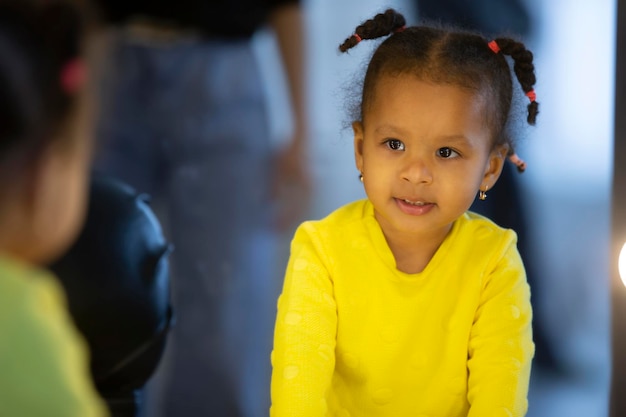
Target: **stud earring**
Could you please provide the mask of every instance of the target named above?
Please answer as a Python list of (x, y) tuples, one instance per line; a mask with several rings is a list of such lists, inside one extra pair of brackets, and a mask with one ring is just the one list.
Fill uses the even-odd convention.
[(359, 176), (359, 179), (363, 184), (364, 180), (362, 172)]
[(487, 197), (487, 193), (488, 187), (485, 187), (485, 190), (479, 190), (479, 199), (482, 201), (486, 200)]

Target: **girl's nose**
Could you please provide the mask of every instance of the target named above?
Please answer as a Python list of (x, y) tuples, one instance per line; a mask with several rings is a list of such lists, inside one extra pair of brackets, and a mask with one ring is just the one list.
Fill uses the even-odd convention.
[(402, 179), (413, 184), (427, 184), (431, 183), (433, 179), (432, 170), (428, 163), (422, 158), (407, 158), (401, 170), (401, 175)]

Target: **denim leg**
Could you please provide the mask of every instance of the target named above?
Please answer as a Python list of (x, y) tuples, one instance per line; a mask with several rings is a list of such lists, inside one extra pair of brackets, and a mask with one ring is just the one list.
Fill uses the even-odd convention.
[(201, 43), (197, 41), (163, 46), (129, 44), (119, 39), (112, 58), (115, 62), (114, 81), (107, 82), (99, 131), (101, 146), (98, 159), (98, 168), (116, 174), (141, 190), (151, 193), (161, 209), (157, 210), (175, 247), (171, 258), (173, 299), (177, 323), (171, 333), (162, 368), (157, 377), (158, 395), (148, 392), (150, 407), (163, 415), (180, 417), (201, 415), (247, 417), (266, 416), (269, 408), (270, 356), (276, 297), (279, 291), (281, 274), (275, 270), (275, 237), (271, 229), (271, 196), (272, 155), (261, 84), (252, 52), (247, 43)]

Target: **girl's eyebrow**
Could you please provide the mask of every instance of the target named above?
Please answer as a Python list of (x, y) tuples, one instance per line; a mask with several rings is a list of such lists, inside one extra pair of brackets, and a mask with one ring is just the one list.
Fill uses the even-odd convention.
[[(447, 135), (442, 135), (437, 137), (436, 139), (448, 143), (468, 146), (472, 147), (475, 145), (465, 135), (461, 134), (451, 134)], [(409, 135), (406, 130), (389, 124), (385, 124), (377, 127), (374, 131), (375, 133), (387, 136), (388, 135), (397, 135), (405, 137)]]
[(448, 142), (463, 144), (472, 146), (472, 142), (464, 135), (460, 134), (454, 134), (452, 135), (444, 135), (439, 137), (438, 139), (447, 141)]
[(374, 130), (375, 133), (387, 135), (390, 134), (406, 134), (407, 132), (403, 129), (392, 125), (386, 124), (379, 126)]

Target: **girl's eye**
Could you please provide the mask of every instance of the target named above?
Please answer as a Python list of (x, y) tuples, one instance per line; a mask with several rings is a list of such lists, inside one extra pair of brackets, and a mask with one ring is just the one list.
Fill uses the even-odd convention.
[(438, 149), (437, 153), (439, 157), (444, 158), (451, 158), (455, 156), (458, 156), (458, 153), (452, 149), (447, 147), (443, 147), (443, 148)]
[(386, 144), (389, 149), (396, 151), (401, 151), (405, 149), (405, 145), (400, 140), (394, 139), (390, 139), (384, 142), (386, 143)]

